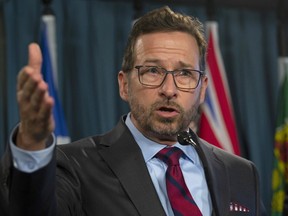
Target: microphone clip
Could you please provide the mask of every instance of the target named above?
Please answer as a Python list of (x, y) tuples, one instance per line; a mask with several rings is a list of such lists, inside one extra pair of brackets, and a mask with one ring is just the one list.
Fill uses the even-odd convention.
[(190, 130), (189, 132), (187, 131), (183, 131), (181, 132), (177, 135), (177, 139), (180, 144), (183, 145), (192, 145), (194, 147), (198, 146), (197, 145), (194, 141), (193, 139)]

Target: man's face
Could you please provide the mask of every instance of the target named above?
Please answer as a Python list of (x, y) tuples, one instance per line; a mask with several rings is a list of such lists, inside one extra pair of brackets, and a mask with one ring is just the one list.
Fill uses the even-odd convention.
[[(190, 123), (196, 115), (199, 104), (203, 102), (207, 85), (207, 77), (203, 78), (196, 89), (186, 91), (182, 91), (177, 88), (174, 82), (172, 74), (168, 74), (163, 84), (158, 87), (148, 87), (141, 84), (138, 79), (137, 69), (133, 69), (130, 75), (120, 71), (118, 77), (120, 93), (121, 98), (129, 103), (131, 111), (131, 117), (132, 121), (139, 131), (140, 131), (148, 138), (162, 144), (171, 145), (176, 142), (178, 132), (182, 131), (187, 129)], [(135, 66), (139, 65), (160, 66), (170, 71), (177, 69), (199, 69), (199, 50), (196, 40), (189, 34), (181, 32), (159, 32), (142, 35), (138, 39), (135, 46)]]

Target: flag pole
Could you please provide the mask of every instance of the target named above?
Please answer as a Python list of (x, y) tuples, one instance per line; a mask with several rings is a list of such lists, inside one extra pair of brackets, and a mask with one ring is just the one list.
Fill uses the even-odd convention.
[(285, 6), (285, 0), (278, 0), (277, 3), (277, 39), (278, 53), (279, 77), (278, 82), (279, 80), (280, 84), (279, 86), (281, 86), (281, 81), (283, 80), (284, 74), (283, 74), (285, 70), (281, 67), (286, 64), (282, 64), (283, 61), (287, 61), (288, 54), (287, 45), (287, 38), (288, 36), (285, 24), (286, 20), (288, 20), (288, 16), (286, 15)]
[(53, 0), (42, 0), (43, 6), (44, 4), (43, 15), (52, 15), (50, 14), (54, 15), (53, 10), (51, 8), (51, 4)]
[(134, 15), (133, 19), (134, 21), (137, 20), (141, 15), (142, 17), (143, 9), (143, 4), (142, 0), (135, 0), (133, 1)]
[(278, 56), (288, 56), (287, 49), (287, 34), (285, 26), (285, 21), (288, 18), (286, 14), (284, 0), (278, 0), (277, 9), (277, 30), (278, 48)]
[(214, 21), (215, 19), (215, 1), (213, 0), (206, 0), (207, 4), (206, 2), (206, 11), (208, 19), (208, 21)]
[(63, 110), (62, 108), (60, 99), (58, 95), (58, 83), (57, 60), (57, 51), (56, 28), (56, 19), (53, 11), (51, 5), (52, 0), (42, 0), (44, 6), (41, 18), (41, 29), (40, 46), (41, 48), (43, 61), (42, 66), (42, 74), (44, 79), (48, 85), (49, 94), (53, 97), (55, 102), (53, 108), (53, 115), (55, 122), (55, 128), (54, 132), (56, 139), (56, 144), (65, 144), (70, 142), (70, 137), (69, 137)]
[(42, 22), (46, 24), (47, 28), (47, 32), (49, 36), (48, 39), (49, 39), (49, 43), (48, 43), (50, 47), (49, 47), (51, 58), (53, 70), (54, 83), (56, 88), (58, 88), (58, 81), (57, 62), (57, 56), (56, 49), (57, 51), (56, 34), (56, 21), (55, 17), (54, 12), (51, 7), (51, 4), (53, 0), (42, 0), (43, 6), (43, 10), (41, 20), (42, 18)]

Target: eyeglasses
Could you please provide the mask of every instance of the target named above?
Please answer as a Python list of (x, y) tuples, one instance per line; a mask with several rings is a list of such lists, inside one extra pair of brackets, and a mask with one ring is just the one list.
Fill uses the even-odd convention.
[(189, 90), (194, 89), (198, 86), (200, 81), (200, 77), (204, 75), (204, 72), (202, 71), (190, 69), (178, 69), (171, 71), (169, 71), (164, 68), (156, 66), (144, 66), (140, 65), (134, 67), (138, 70), (138, 74), (139, 82), (143, 85), (153, 87), (158, 87), (162, 85), (164, 81), (167, 76), (167, 74), (172, 74), (174, 82), (177, 88), (181, 90)]

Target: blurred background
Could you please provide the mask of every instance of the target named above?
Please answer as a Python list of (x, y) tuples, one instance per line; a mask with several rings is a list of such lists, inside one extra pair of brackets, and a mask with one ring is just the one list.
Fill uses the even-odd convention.
[(126, 43), (127, 37), (134, 19), (152, 9), (167, 5), (173, 10), (197, 17), (202, 23), (212, 19), (218, 23), (219, 47), (221, 51), (233, 107), (240, 148), (241, 156), (253, 161), (259, 170), (262, 196), (266, 209), (271, 212), (273, 154), (275, 141), (274, 137), (277, 124), (278, 106), (280, 88), (279, 57), (287, 54), (288, 44), (284, 42), (287, 37), (288, 21), (287, 17), (288, 5), (287, 1), (261, 0), (206, 0), (161, 0), (146, 1), (126, 0), (49, 0), (0, 0), (0, 156), (3, 154), (11, 131), (19, 121), (16, 97), (16, 83), (17, 73), (27, 62), (27, 47), (30, 42), (41, 42), (41, 32), (43, 25), (41, 18), (43, 14), (54, 15), (56, 27), (55, 32), (55, 54), (52, 60), (57, 62), (56, 69), (55, 84), (65, 120), (61, 123), (66, 125), (66, 132), (72, 141), (88, 136), (99, 134), (111, 129), (117, 122), (121, 116), (129, 111), (127, 104), (121, 101), (118, 91), (117, 74), (121, 68), (122, 57)]

